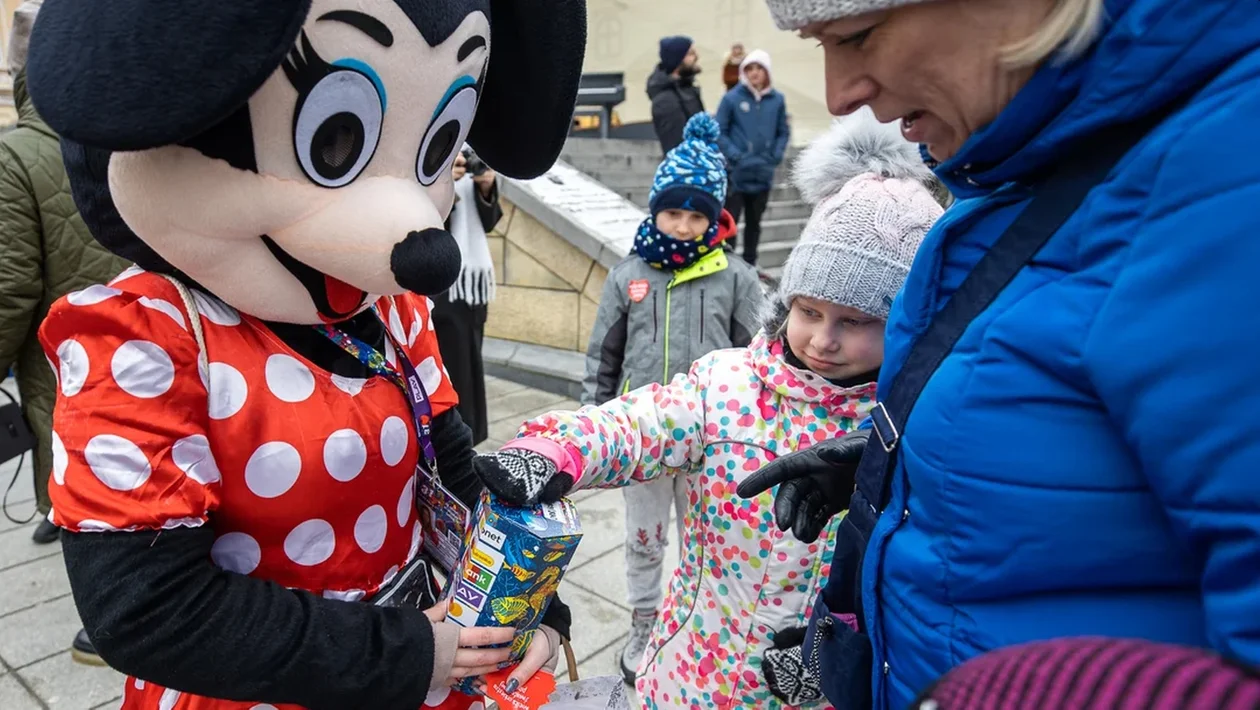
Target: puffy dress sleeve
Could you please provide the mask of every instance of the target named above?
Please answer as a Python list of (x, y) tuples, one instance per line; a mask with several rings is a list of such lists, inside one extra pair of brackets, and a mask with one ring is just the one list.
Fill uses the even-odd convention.
[(175, 287), (154, 274), (126, 280), (127, 290), (98, 284), (71, 294), (55, 302), (38, 335), (57, 377), (58, 390), (53, 423), (52, 521), (71, 532), (164, 529), (201, 526), (220, 501), (220, 474), (205, 434), (211, 413), (207, 384), (210, 378), (198, 365), (199, 348), (191, 332), (188, 318)]
[[(416, 369), (432, 405), (434, 417), (458, 406), (458, 396), (442, 361), (435, 326), (431, 316), (432, 302), (427, 298), (409, 293), (381, 299), (378, 304), (393, 341), (403, 348), (409, 360)], [(387, 345), (386, 358), (391, 359), (389, 349)]]

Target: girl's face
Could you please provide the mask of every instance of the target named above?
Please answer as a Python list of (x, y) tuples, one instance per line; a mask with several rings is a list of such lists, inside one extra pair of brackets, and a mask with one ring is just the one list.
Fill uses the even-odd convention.
[(874, 318), (855, 309), (799, 295), (793, 300), (788, 316), (786, 337), (791, 350), (811, 371), (828, 379), (843, 380), (874, 371), (882, 365), (883, 355), (884, 321)]

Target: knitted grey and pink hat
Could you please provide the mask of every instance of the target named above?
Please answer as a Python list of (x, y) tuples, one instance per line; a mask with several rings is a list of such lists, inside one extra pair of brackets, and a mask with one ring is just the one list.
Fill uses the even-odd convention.
[(798, 30), (813, 23), (840, 19), (924, 1), (925, 0), (766, 0), (770, 12), (779, 29), (788, 30)]
[(971, 660), (949, 672), (910, 707), (915, 710), (1254, 710), (1260, 707), (1260, 671), (1231, 662), (1205, 650), (1134, 640), (1093, 638), (1071, 638), (1020, 645), (994, 651)]

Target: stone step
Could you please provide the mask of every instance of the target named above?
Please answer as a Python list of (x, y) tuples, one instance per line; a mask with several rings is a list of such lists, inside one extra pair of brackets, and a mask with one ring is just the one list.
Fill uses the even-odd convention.
[[(778, 185), (771, 191), (770, 204), (777, 204), (798, 203), (806, 216), (810, 208), (801, 201), (799, 194), (795, 188), (788, 185)], [(606, 185), (615, 192), (642, 208), (646, 209), (648, 205), (648, 197), (650, 190), (650, 186), (615, 187)]]
[(792, 249), (796, 245), (797, 239), (786, 240), (762, 241), (758, 247), (758, 266), (764, 270), (778, 269), (780, 273)]
[(767, 221), (788, 220), (807, 220), (812, 211), (809, 205), (802, 201), (795, 200), (787, 201), (772, 201), (768, 203), (767, 208), (763, 216), (763, 223)]

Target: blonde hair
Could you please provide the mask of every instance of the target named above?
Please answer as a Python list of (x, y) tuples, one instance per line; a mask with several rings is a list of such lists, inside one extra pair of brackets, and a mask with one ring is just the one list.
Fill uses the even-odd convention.
[(1104, 0), (1058, 0), (1056, 6), (1043, 23), (1039, 30), (1031, 36), (1007, 48), (1002, 60), (1010, 68), (1022, 68), (1036, 65), (1057, 52), (1065, 59), (1074, 58), (1086, 50), (1097, 37), (1105, 16)]

